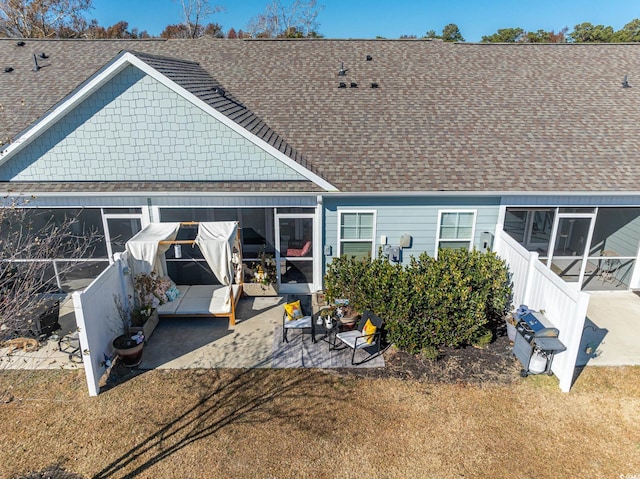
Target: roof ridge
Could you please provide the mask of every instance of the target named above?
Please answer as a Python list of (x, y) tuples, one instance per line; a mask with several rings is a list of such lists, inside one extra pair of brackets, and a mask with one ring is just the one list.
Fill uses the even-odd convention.
[(134, 50), (130, 50), (124, 49), (120, 53), (126, 52), (136, 56), (141, 59), (148, 58), (186, 64), (198, 65), (199, 67), (200, 63), (199, 62), (172, 57), (165, 56), (161, 55), (151, 54)]

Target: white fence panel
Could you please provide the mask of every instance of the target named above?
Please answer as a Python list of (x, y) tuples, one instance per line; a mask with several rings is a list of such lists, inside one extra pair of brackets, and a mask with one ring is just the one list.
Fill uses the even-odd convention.
[(77, 322), (86, 378), (90, 396), (96, 396), (99, 391), (99, 380), (106, 370), (104, 355), (112, 356), (111, 340), (121, 332), (122, 327), (114, 297), (125, 297), (129, 293), (123, 273), (123, 269), (126, 264), (122, 259), (118, 259), (104, 270), (84, 291), (74, 292), (73, 297), (75, 314)]
[(506, 261), (513, 275), (514, 293), (514, 307), (524, 303), (533, 310), (542, 311), (552, 324), (559, 329), (559, 338), (568, 350), (556, 355), (552, 365), (552, 370), (559, 380), (561, 391), (568, 392), (572, 385), (589, 299), (587, 294), (576, 291), (574, 287), (565, 282), (538, 260), (538, 254), (529, 252), (502, 230), (497, 233), (496, 253)]

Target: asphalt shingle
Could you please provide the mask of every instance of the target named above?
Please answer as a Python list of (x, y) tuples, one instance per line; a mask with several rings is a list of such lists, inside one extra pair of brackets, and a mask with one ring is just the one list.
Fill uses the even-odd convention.
[[(414, 40), (230, 40), (205, 38), (196, 40), (29, 40), (20, 48), (13, 39), (0, 39), (0, 140), (9, 141), (124, 49), (132, 51), (213, 106), (344, 191), (362, 192), (425, 191), (467, 192), (472, 191), (577, 191), (596, 192), (640, 190), (640, 172), (635, 164), (639, 149), (640, 44), (537, 45), (459, 44)], [(283, 191), (316, 190), (310, 182), (296, 185), (266, 185), (261, 190), (283, 186)], [(50, 57), (40, 61), (41, 69), (34, 73), (32, 54), (43, 51)], [(337, 75), (342, 62), (348, 71), (344, 78)], [(212, 91), (212, 84), (224, 89), (224, 96)], [(627, 74), (631, 88), (623, 88), (621, 82)], [(4, 67), (13, 67), (13, 72), (3, 73)]]

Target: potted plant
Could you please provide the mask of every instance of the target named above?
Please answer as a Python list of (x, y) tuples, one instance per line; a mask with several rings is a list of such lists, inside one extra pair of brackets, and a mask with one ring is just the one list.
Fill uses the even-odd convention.
[(338, 318), (341, 324), (341, 328), (344, 330), (351, 330), (356, 327), (361, 316), (355, 309), (347, 304), (337, 307), (336, 312)]
[(167, 291), (173, 286), (172, 282), (168, 279), (158, 277), (157, 273), (153, 272), (149, 274), (139, 274), (134, 277), (134, 291), (133, 306), (130, 310), (130, 324), (129, 331), (134, 333), (142, 331), (146, 339), (148, 339), (159, 322), (157, 307), (167, 302)]
[(278, 295), (276, 268), (275, 262), (272, 256), (266, 253), (263, 247), (258, 254), (258, 260), (255, 264), (253, 269), (249, 269), (245, 275), (245, 282), (243, 285), (243, 291), (246, 296), (274, 296)]
[(140, 364), (142, 356), (144, 341), (144, 335), (140, 332), (133, 335), (129, 333), (117, 336), (112, 342), (113, 349), (126, 367), (134, 367)]
[(144, 334), (141, 332), (133, 333), (130, 331), (131, 323), (131, 312), (129, 299), (124, 305), (119, 295), (114, 295), (114, 299), (121, 324), (117, 335), (112, 341), (112, 347), (120, 360), (126, 367), (134, 367), (140, 364), (141, 360), (144, 342)]

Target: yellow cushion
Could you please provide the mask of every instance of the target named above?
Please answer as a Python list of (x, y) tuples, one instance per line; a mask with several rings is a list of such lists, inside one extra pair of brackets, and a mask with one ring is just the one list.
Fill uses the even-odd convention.
[(284, 307), (288, 317), (287, 320), (294, 320), (302, 318), (304, 315), (301, 308), (300, 300), (294, 302), (285, 304)]
[(368, 319), (365, 324), (363, 328), (362, 332), (366, 337), (365, 339), (367, 343), (371, 344), (372, 343), (374, 338), (374, 334), (376, 333), (377, 327), (372, 323), (370, 319)]

